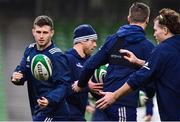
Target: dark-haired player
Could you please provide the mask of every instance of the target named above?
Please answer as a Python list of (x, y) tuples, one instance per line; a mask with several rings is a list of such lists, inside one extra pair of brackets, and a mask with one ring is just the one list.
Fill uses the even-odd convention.
[[(32, 116), (33, 121), (59, 121), (68, 120), (69, 115), (69, 111), (65, 98), (67, 93), (67, 89), (70, 84), (69, 70), (67, 66), (68, 61), (62, 53), (60, 49), (56, 47), (57, 46), (53, 43), (52, 39), (54, 32), (53, 22), (51, 18), (47, 16), (43, 15), (42, 16), (38, 16), (34, 21), (32, 32), (35, 42), (35, 43), (29, 45), (26, 49), (24, 53), (24, 55), (19, 65), (18, 65), (13, 73), (11, 80), (15, 85), (24, 85), (25, 81), (27, 81), (29, 98)], [(37, 80), (33, 75), (31, 71), (31, 65), (33, 57), (38, 54), (43, 54), (47, 56), (51, 61), (52, 65), (52, 76), (47, 80)]]

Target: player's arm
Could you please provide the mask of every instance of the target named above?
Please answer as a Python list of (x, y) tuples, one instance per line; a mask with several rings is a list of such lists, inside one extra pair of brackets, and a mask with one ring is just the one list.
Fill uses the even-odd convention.
[(109, 56), (108, 58), (109, 50), (112, 48), (110, 47), (114, 44), (111, 41), (111, 37), (107, 38), (107, 39), (105, 43), (95, 55), (91, 56), (89, 60), (87, 61), (86, 62), (81, 73), (79, 80), (74, 86), (73, 84), (73, 90), (75, 90), (75, 91), (79, 89), (87, 86), (88, 84), (89, 79), (91, 78), (94, 73), (95, 69), (99, 68), (102, 65), (104, 65), (108, 63), (108, 60)]
[(46, 97), (41, 97), (41, 98), (37, 100), (38, 105), (42, 108), (43, 108), (47, 107), (49, 103), (48, 99), (44, 98)]
[(94, 73), (95, 69), (101, 67), (99, 66), (107, 64), (107, 58), (108, 58), (104, 51), (101, 50), (99, 51), (86, 62), (84, 66), (80, 76), (79, 81), (77, 81), (72, 85), (72, 89), (77, 92), (81, 91), (83, 89), (81, 88), (87, 87), (88, 83), (88, 82)]
[(69, 89), (71, 81), (70, 74), (70, 70), (67, 64), (68, 64), (67, 60), (65, 56), (66, 55), (61, 54), (57, 56), (56, 57), (52, 63), (53, 64), (53, 68), (52, 77), (54, 83), (55, 81), (56, 85), (53, 90), (49, 92), (46, 96), (44, 96), (48, 101), (48, 105), (53, 105), (58, 103), (65, 99), (65, 96), (66, 98), (68, 91), (68, 87)]
[(133, 90), (126, 82), (123, 86), (114, 92), (101, 92), (102, 96), (105, 96), (103, 97), (96, 102), (96, 107), (100, 109), (104, 109), (108, 107), (112, 104), (118, 99), (119, 99), (124, 96), (133, 91)]
[(94, 83), (91, 78), (88, 83), (88, 86), (91, 92), (95, 93), (99, 95), (99, 92), (103, 90), (103, 83)]
[(20, 63), (16, 68), (13, 73), (11, 77), (11, 82), (16, 85), (24, 85), (24, 83), (26, 80), (26, 74), (25, 76), (26, 72), (26, 60), (30, 50), (30, 48), (26, 48), (26, 49)]
[(83, 88), (88, 86), (88, 82), (94, 73), (95, 69), (101, 67), (99, 66), (107, 64), (107, 58), (108, 58), (106, 54), (105, 54), (106, 52), (102, 50), (99, 51), (86, 62), (84, 66), (80, 76), (79, 81), (77, 81), (72, 85), (72, 89), (77, 92), (81, 91), (82, 89)]

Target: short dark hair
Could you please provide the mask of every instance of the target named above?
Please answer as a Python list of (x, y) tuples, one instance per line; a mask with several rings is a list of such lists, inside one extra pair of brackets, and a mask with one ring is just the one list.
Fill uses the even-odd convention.
[(129, 9), (129, 16), (132, 22), (142, 22), (140, 23), (146, 22), (146, 19), (149, 18), (150, 14), (150, 9), (148, 5), (147, 7), (147, 5), (143, 3), (142, 3), (137, 2), (133, 3)]
[(36, 19), (34, 21), (33, 26), (37, 25), (41, 27), (45, 25), (47, 25), (51, 27), (51, 29), (55, 29), (54, 28), (53, 20), (49, 17), (45, 15), (43, 15), (36, 17)]
[(171, 9), (167, 8), (164, 8), (160, 10), (159, 13), (161, 15), (159, 15), (153, 20), (156, 21), (158, 20), (160, 25), (165, 26), (168, 28), (171, 33), (176, 34), (180, 34), (180, 14), (177, 12)]

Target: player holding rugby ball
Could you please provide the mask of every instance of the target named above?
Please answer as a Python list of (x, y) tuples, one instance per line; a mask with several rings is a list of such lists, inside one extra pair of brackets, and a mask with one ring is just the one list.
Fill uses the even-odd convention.
[(24, 85), (25, 81), (27, 81), (29, 97), (30, 104), (32, 116), (33, 121), (63, 121), (68, 120), (69, 113), (67, 104), (65, 99), (67, 91), (67, 87), (70, 85), (69, 82), (70, 81), (69, 74), (69, 70), (66, 64), (67, 62), (66, 58), (62, 53), (60, 49), (55, 46), (51, 39), (54, 33), (53, 23), (52, 19), (47, 16), (42, 15), (37, 17), (34, 22), (32, 32), (35, 42), (35, 43), (29, 45), (26, 49), (23, 57), (20, 64), (16, 68), (12, 76), (11, 81), (16, 85)]

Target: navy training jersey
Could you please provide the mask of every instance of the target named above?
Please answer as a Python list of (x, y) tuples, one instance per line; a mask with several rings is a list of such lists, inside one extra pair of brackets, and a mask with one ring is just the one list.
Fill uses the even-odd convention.
[[(48, 47), (45, 49), (41, 51), (37, 50), (36, 45), (37, 44), (33, 43), (28, 46), (25, 51), (22, 59), (20, 64), (16, 67), (15, 71), (19, 71), (22, 72), (24, 77), (17, 85), (23, 85), (25, 81), (27, 81), (29, 98), (30, 102), (31, 112), (33, 117), (36, 116), (41, 116), (56, 117), (60, 119), (58, 120), (64, 120), (68, 117), (69, 111), (65, 98), (66, 96), (68, 86), (69, 87), (70, 83), (70, 79), (69, 75), (70, 71), (67, 66), (68, 62), (66, 58), (62, 53), (60, 49), (56, 47), (54, 43), (53, 43)], [(35, 79), (31, 71), (31, 64), (33, 57), (37, 55), (38, 54), (43, 54), (47, 56), (51, 61), (52, 65), (52, 75), (48, 80), (44, 81), (39, 80)], [(38, 106), (37, 99), (41, 98), (43, 96), (48, 99), (49, 103), (47, 107), (42, 109)]]
[(129, 78), (127, 82), (131, 87), (131, 88), (136, 89), (141, 85), (146, 83), (145, 81), (152, 78), (155, 79), (155, 84), (157, 96), (157, 100), (160, 117), (162, 121), (180, 121), (180, 89), (179, 91), (180, 85), (180, 35), (176, 35), (172, 37), (165, 40), (158, 45), (153, 51), (151, 55), (142, 68), (136, 72)]
[[(110, 36), (106, 39), (106, 41), (100, 49), (95, 55), (91, 57), (85, 65), (82, 71), (78, 85), (78, 86), (83, 87), (87, 85), (87, 82), (94, 72), (94, 70), (102, 65), (109, 64), (107, 71), (107, 74), (104, 80), (104, 91), (108, 91), (112, 92), (116, 90), (122, 86), (125, 83), (129, 76), (137, 70), (137, 68), (129, 67), (124, 65), (111, 63), (111, 57), (119, 58), (120, 60), (124, 58), (118, 55), (112, 55), (111, 53), (114, 48), (113, 46), (114, 46), (118, 47), (115, 45), (117, 41), (122, 41), (118, 39), (121, 38), (124, 42), (120, 45), (119, 49), (123, 48), (131, 51), (138, 57), (145, 60), (148, 59), (149, 56), (154, 47), (154, 45), (145, 37), (145, 33), (143, 29), (139, 26), (133, 25), (124, 25), (114, 34)], [(117, 101), (116, 102), (115, 104), (137, 107), (138, 103), (137, 104), (139, 94), (138, 90), (128, 95)], [(118, 54), (118, 49), (117, 52)]]

